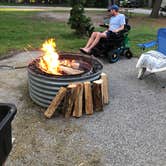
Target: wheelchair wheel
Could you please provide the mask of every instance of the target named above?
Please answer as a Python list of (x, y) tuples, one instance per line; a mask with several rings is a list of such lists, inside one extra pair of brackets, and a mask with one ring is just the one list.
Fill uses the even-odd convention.
[(106, 54), (108, 55), (108, 59), (110, 63), (114, 63), (118, 61), (119, 59), (119, 54), (117, 52), (113, 51), (110, 51)]
[(124, 51), (123, 54), (129, 59), (133, 57), (133, 56), (132, 52), (128, 49)]
[(96, 57), (100, 57), (101, 55), (101, 51), (97, 48), (93, 48), (91, 52), (91, 54), (95, 56)]

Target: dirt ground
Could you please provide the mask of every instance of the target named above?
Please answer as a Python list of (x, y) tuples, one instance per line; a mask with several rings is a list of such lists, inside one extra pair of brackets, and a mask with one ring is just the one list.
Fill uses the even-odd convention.
[[(156, 19), (149, 18), (149, 15), (143, 15), (138, 17), (135, 13), (130, 13), (132, 12), (126, 14), (129, 16), (129, 24), (133, 27), (134, 27), (142, 25), (149, 25), (149, 21), (152, 27), (164, 27), (166, 26), (165, 19), (166, 21), (166, 17), (160, 17)], [(42, 12), (37, 15), (37, 18), (41, 18), (48, 19), (54, 21), (67, 22), (69, 18), (70, 14), (65, 12), (63, 13), (64, 12), (57, 13), (59, 12)], [(102, 23), (103, 18), (107, 16), (107, 11), (98, 12), (96, 15), (96, 12), (88, 12), (87, 10), (86, 14), (89, 18), (90, 17), (94, 25), (97, 26), (101, 23)]]
[[(110, 98), (110, 103), (104, 107), (104, 112), (95, 113), (91, 116), (84, 115), (80, 118), (71, 118), (67, 121), (60, 114), (49, 120), (43, 116), (44, 109), (32, 102), (29, 96), (28, 89), (28, 80), (26, 68), (14, 70), (1, 69), (0, 76), (0, 102), (5, 102), (14, 103), (17, 107), (18, 111), (12, 123), (12, 132), (15, 139), (12, 150), (6, 163), (7, 166), (39, 165), (58, 166), (109, 166), (113, 165), (118, 166), (136, 166), (147, 165), (152, 166), (161, 165), (165, 165), (165, 159), (166, 155), (165, 148), (166, 129), (165, 131), (166, 118), (165, 89), (161, 88), (154, 76), (149, 77), (141, 81), (136, 79), (137, 71), (135, 67), (137, 60), (136, 58), (129, 60), (123, 58), (115, 64), (109, 64), (107, 60), (103, 61), (104, 67), (103, 72), (107, 73), (109, 78)], [(34, 58), (40, 55), (38, 51), (20, 53), (10, 58), (6, 59), (0, 61), (0, 65), (5, 64), (16, 66), (23, 66), (27, 64)], [(162, 82), (166, 82), (165, 74), (160, 74), (159, 77)]]
[[(54, 13), (56, 12), (41, 12), (43, 13), (39, 13), (37, 16), (37, 18), (41, 18), (48, 19), (52, 21), (67, 22), (68, 22), (69, 16), (70, 18), (70, 13), (63, 12), (57, 13), (59, 12)], [(92, 21), (95, 26), (99, 25), (102, 21), (106, 14), (106, 12), (103, 12), (96, 14), (93, 12), (88, 12), (86, 13), (88, 17), (90, 17)]]

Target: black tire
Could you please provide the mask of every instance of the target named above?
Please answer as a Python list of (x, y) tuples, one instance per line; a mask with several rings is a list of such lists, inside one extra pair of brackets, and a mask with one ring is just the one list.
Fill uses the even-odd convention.
[(133, 56), (132, 52), (128, 49), (129, 50), (125, 50), (123, 54), (129, 59), (133, 57)]
[(114, 63), (118, 61), (119, 59), (119, 54), (117, 52), (113, 51), (109, 51), (107, 54), (109, 62), (112, 63)]

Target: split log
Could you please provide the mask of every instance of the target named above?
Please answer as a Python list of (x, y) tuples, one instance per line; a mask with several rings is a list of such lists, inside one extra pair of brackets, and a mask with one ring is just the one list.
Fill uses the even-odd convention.
[(72, 62), (71, 65), (72, 68), (75, 69), (79, 69), (80, 65), (80, 63), (76, 62)]
[(93, 103), (92, 92), (91, 83), (89, 82), (84, 82), (84, 88), (85, 102), (85, 111), (87, 115), (89, 115), (93, 114)]
[(76, 90), (76, 84), (70, 84), (69, 86), (68, 84), (67, 90), (64, 101), (63, 111), (65, 115), (66, 120), (67, 119), (71, 116), (73, 108), (74, 103), (76, 96), (76, 92), (75, 94)]
[(103, 102), (104, 104), (108, 104), (109, 102), (109, 85), (108, 76), (104, 73), (101, 74), (101, 78), (103, 81)]
[(44, 113), (44, 114), (47, 118), (51, 118), (61, 102), (66, 94), (67, 89), (65, 87), (61, 87), (57, 94), (56, 95), (47, 109)]
[(81, 83), (77, 83), (76, 86), (76, 96), (74, 104), (73, 116), (77, 117), (81, 117), (82, 115), (82, 111), (83, 103), (82, 105), (83, 101), (83, 84)]
[(93, 93), (93, 101), (94, 111), (103, 111), (103, 107), (102, 92), (102, 88), (103, 84), (102, 86), (103, 82), (101, 78), (100, 80), (97, 80), (93, 82), (93, 89), (92, 87), (93, 91), (92, 89)]
[(79, 69), (80, 67), (80, 63), (79, 63), (74, 60), (73, 60), (70, 62), (68, 60), (62, 60), (63, 62), (60, 61), (60, 65), (62, 66), (69, 67), (68, 63), (69, 64), (70, 63), (71, 67), (71, 68), (75, 69)]
[(69, 75), (73, 75), (82, 74), (84, 71), (77, 69), (73, 69), (73, 68), (61, 65), (60, 65), (59, 69), (61, 73), (62, 72)]

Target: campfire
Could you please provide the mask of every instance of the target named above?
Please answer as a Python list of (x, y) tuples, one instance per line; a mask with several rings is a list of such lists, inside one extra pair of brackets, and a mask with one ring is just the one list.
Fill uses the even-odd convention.
[[(74, 59), (60, 59), (58, 54), (56, 50), (56, 44), (54, 39), (50, 39), (46, 41), (45, 42), (43, 45), (41, 50), (42, 50), (44, 54), (40, 57), (38, 65), (39, 68), (46, 73), (54, 75), (72, 75), (81, 74), (85, 72), (85, 70), (84, 69), (80, 67), (80, 62)], [(89, 64), (84, 64), (85, 66)], [(82, 61), (81, 64), (83, 63)]]
[[(45, 114), (47, 117), (51, 117), (56, 109), (60, 104), (64, 105), (65, 110), (68, 110), (67, 116), (72, 113), (69, 110), (77, 107), (76, 112), (74, 113), (76, 117), (79, 117), (78, 111), (82, 113), (83, 103), (91, 102), (90, 106), (94, 105), (93, 104), (92, 99), (92, 92), (91, 87), (93, 82), (95, 89), (93, 96), (96, 96), (94, 107), (97, 106), (96, 108), (102, 110), (103, 100), (102, 93), (108, 95), (108, 91), (107, 93), (104, 92), (103, 83), (104, 81), (99, 78), (103, 77), (101, 76), (103, 66), (99, 60), (94, 57), (71, 53), (58, 53), (56, 49), (56, 45), (55, 40), (51, 39), (45, 41), (41, 48), (42, 52), (41, 56), (33, 60), (28, 66), (28, 77), (29, 91), (31, 99), (37, 104), (48, 109)], [(88, 108), (88, 114), (92, 114), (93, 108)], [(83, 98), (83, 93), (87, 98), (85, 102)], [(106, 78), (105, 76), (102, 78)]]

